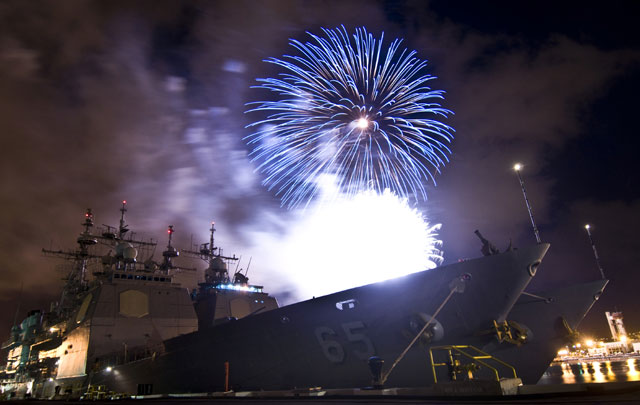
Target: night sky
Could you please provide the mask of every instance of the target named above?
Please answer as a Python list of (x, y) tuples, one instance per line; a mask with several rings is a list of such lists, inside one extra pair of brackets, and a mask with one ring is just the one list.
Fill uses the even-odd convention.
[[(583, 225), (589, 222), (610, 285), (580, 328), (587, 334), (609, 335), (603, 311), (622, 310), (628, 331), (640, 331), (637, 295), (640, 284), (640, 196), (636, 155), (640, 147), (636, 127), (640, 89), (640, 37), (637, 30), (638, 2), (523, 2), (375, 1), (0, 1), (0, 132), (1, 158), (0, 262), (1, 336), (7, 337), (19, 301), (21, 320), (29, 309), (44, 308), (59, 297), (60, 262), (42, 257), (41, 248), (72, 248), (87, 206), (92, 208), (98, 224), (118, 224), (120, 201), (129, 201), (128, 221), (139, 237), (154, 237), (163, 245), (166, 225), (175, 224), (177, 247), (207, 240), (210, 220), (216, 219), (217, 239), (227, 252), (252, 256), (250, 279), (286, 303), (296, 297), (295, 288), (278, 269), (279, 245), (299, 216), (281, 207), (279, 199), (263, 187), (242, 138), (249, 134), (245, 103), (256, 99), (255, 78), (274, 75), (274, 68), (261, 60), (290, 52), (288, 38), (307, 40), (305, 32), (344, 25), (348, 30), (364, 26), (377, 37), (383, 30), (386, 38), (404, 37), (404, 45), (428, 60), (434, 88), (447, 90), (443, 105), (456, 113), (445, 122), (456, 129), (451, 161), (428, 189), (429, 199), (417, 205), (431, 223), (441, 223), (445, 264), (480, 255), (480, 245), (473, 232), (477, 228), (500, 248), (536, 243), (513, 166), (517, 161), (524, 165), (522, 173), (542, 239), (552, 246), (529, 290), (535, 291), (600, 277)], [(318, 246), (319, 257), (331, 266), (331, 253)], [(305, 263), (300, 261), (297, 272), (304, 274)]]

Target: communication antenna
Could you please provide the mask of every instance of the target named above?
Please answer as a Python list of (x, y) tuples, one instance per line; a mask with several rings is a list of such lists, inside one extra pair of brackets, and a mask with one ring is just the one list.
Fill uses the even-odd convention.
[(514, 170), (515, 170), (520, 183), (523, 194), (528, 212), (532, 225), (535, 236), (537, 243), (541, 243), (541, 239), (539, 235), (539, 232), (533, 217), (532, 209), (527, 196), (525, 187), (524, 182), (521, 176), (520, 172), (522, 165), (518, 163), (514, 165)]
[(126, 200), (122, 200), (122, 206), (120, 209), (121, 215), (119, 227), (119, 233), (118, 237), (123, 240), (125, 234), (128, 230), (125, 220), (125, 212), (127, 212), (126, 205), (127, 204)]
[(602, 280), (606, 279), (603, 268), (602, 268), (597, 250), (590, 231), (591, 226), (588, 224), (586, 224), (585, 227), (594, 255), (598, 268), (601, 274)]
[(213, 256), (214, 248), (214, 234), (216, 230), (215, 227), (215, 221), (212, 221), (211, 223), (210, 234), (210, 255)]
[(175, 231), (174, 230), (173, 225), (169, 225), (167, 230), (168, 236), (168, 243), (165, 251), (162, 252), (163, 258), (163, 265), (160, 267), (164, 270), (168, 271), (175, 268), (172, 262), (172, 258), (175, 258), (179, 256), (179, 252), (172, 246), (172, 236)]

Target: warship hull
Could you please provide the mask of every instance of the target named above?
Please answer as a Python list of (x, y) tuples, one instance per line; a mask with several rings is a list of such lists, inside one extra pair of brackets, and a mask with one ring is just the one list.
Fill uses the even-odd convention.
[(609, 280), (597, 280), (533, 294), (521, 296), (508, 316), (509, 320), (515, 321), (527, 329), (527, 342), (520, 345), (506, 345), (493, 342), (484, 349), (488, 352), (515, 367), (519, 378), (526, 384), (536, 384), (556, 356), (558, 349), (571, 342), (575, 337), (575, 331), (580, 323), (600, 296)]
[[(473, 345), (482, 348), (495, 340), (495, 336), (480, 333), (496, 322), (503, 322), (534, 275), (549, 245), (540, 244), (531, 247), (466, 261), (340, 292), (276, 309), (164, 341), (164, 350), (145, 359), (114, 366), (91, 374), (89, 378), (91, 384), (106, 385), (110, 390), (131, 394), (194, 393), (234, 390), (278, 390), (321, 386), (325, 388), (363, 387), (371, 385), (372, 379), (367, 362), (374, 355), (386, 361), (386, 371), (418, 334), (423, 333), (388, 376), (385, 385), (400, 387), (425, 387), (434, 383), (427, 350), (433, 345)], [(424, 332), (423, 326), (434, 316)]]

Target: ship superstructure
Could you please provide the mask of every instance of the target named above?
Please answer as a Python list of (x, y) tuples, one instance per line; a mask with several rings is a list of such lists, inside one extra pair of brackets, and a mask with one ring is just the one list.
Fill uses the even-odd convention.
[(205, 261), (207, 265), (204, 277), (204, 282), (199, 284), (199, 289), (192, 294), (194, 306), (198, 316), (198, 330), (204, 330), (228, 321), (240, 319), (248, 316), (278, 308), (277, 300), (263, 291), (263, 286), (251, 285), (247, 276), (248, 268), (245, 273), (236, 265), (236, 270), (233, 277), (229, 276), (229, 266), (240, 262), (236, 256), (225, 256), (221, 248), (214, 246), (215, 223), (211, 222), (210, 239), (208, 243), (201, 244), (198, 250), (184, 250), (184, 252)]
[[(86, 210), (83, 230), (76, 240), (78, 248), (73, 251), (43, 249), (44, 255), (62, 258), (71, 264), (59, 301), (53, 304), (50, 312), (32, 311), (19, 328), (14, 328), (10, 339), (2, 345), (9, 353), (9, 360), (3, 374), (3, 390), (40, 397), (67, 392), (80, 392), (93, 372), (109, 364), (126, 361), (161, 351), (163, 340), (197, 330), (197, 319), (188, 290), (173, 281), (176, 272), (195, 270), (175, 266), (171, 260), (179, 254), (171, 244), (173, 227), (169, 226), (169, 242), (161, 263), (154, 262), (152, 256), (157, 242), (136, 240), (125, 222), (126, 202), (122, 202), (119, 227), (105, 226), (94, 232), (94, 217), (90, 209)], [(137, 260), (142, 251), (143, 260)]]
[[(555, 344), (566, 341), (604, 288), (606, 280), (535, 294), (524, 292), (549, 247), (547, 243), (501, 252), (476, 231), (483, 243), (483, 257), (339, 292), (279, 308), (276, 300), (263, 291), (263, 287), (249, 284), (248, 270), (239, 269), (239, 257), (226, 255), (214, 244), (215, 224), (211, 223), (209, 242), (181, 252), (173, 246), (174, 226), (167, 227), (168, 241), (160, 262), (152, 261), (156, 242), (135, 240), (125, 221), (126, 203), (122, 203), (119, 227), (105, 226), (94, 232), (93, 212), (87, 210), (75, 251), (43, 250), (46, 255), (61, 257), (72, 263), (59, 301), (47, 312), (33, 310), (21, 324), (13, 327), (10, 339), (2, 345), (10, 351), (2, 382), (3, 391), (46, 398), (79, 397), (90, 386), (103, 386), (112, 391), (134, 395), (241, 390), (276, 390), (306, 387), (341, 388), (363, 387), (372, 383), (373, 364), (378, 364), (373, 384), (402, 387), (428, 387), (443, 378), (462, 378), (473, 371), (482, 376), (474, 364), (464, 364), (451, 353), (459, 347), (473, 346), (510, 362), (528, 382), (535, 382), (549, 363)], [(181, 254), (205, 261), (204, 280), (191, 290), (175, 282), (176, 273), (196, 271), (176, 263)], [(448, 369), (436, 372), (432, 350), (449, 350)]]

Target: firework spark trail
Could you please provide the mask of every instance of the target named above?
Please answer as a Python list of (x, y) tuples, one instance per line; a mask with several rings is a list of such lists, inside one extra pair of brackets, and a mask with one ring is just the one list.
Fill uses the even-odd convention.
[(417, 59), (415, 51), (400, 50), (401, 40), (395, 39), (388, 47), (384, 47), (384, 34), (377, 40), (363, 28), (357, 29), (351, 38), (344, 27), (323, 30), (326, 38), (309, 33), (314, 42), (289, 41), (300, 55), (265, 60), (286, 70), (277, 78), (256, 79), (262, 84), (253, 87), (270, 90), (281, 97), (276, 101), (258, 101), (248, 112), (264, 112), (268, 117), (247, 126), (258, 128), (247, 139), (252, 149), (252, 156), (265, 176), (263, 183), (281, 195), (282, 204), (291, 207), (312, 199), (318, 192), (320, 176), (328, 174), (334, 175), (342, 192), (351, 195), (363, 190), (383, 191), (387, 189), (401, 196), (426, 197), (424, 181), (435, 181), (434, 175), (448, 160), (453, 128), (431, 117), (446, 117), (453, 112), (441, 107), (435, 100), (443, 99), (443, 91), (431, 89), (425, 85), (435, 77), (422, 73), (428, 63)]

